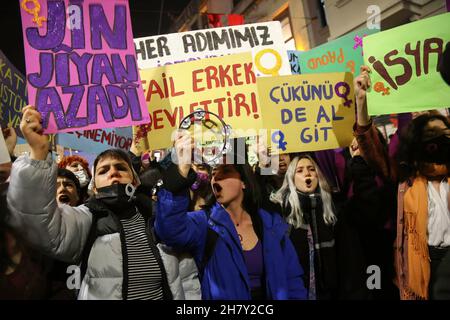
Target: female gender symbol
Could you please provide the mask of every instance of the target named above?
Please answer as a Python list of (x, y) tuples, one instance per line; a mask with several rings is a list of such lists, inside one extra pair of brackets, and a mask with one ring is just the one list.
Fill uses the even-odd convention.
[[(41, 9), (41, 6), (38, 0), (23, 0), (21, 3), (21, 7), (28, 13), (34, 16), (32, 22), (35, 22), (40, 28), (42, 25), (42, 21), (47, 21), (47, 19), (43, 16), (39, 16), (39, 13)], [(31, 9), (27, 7), (28, 2), (29, 3), (33, 3), (34, 7)]]

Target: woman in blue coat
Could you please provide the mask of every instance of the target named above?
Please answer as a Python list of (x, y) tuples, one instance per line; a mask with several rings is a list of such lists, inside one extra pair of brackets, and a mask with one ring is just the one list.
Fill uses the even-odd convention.
[[(245, 300), (306, 299), (306, 292), (301, 277), (303, 273), (294, 248), (286, 233), (288, 227), (279, 214), (269, 213), (260, 207), (261, 194), (248, 164), (221, 164), (212, 171), (211, 183), (215, 198), (200, 211), (187, 212), (189, 203), (188, 188), (195, 178), (195, 174), (190, 168), (190, 164), (182, 165), (169, 167), (164, 178), (164, 188), (158, 192), (158, 207), (155, 228), (157, 234), (163, 242), (181, 251), (190, 251), (200, 268), (203, 299), (234, 299)], [(190, 137), (184, 134), (176, 139), (175, 148), (179, 160), (182, 153), (190, 155)], [(209, 253), (211, 245), (214, 249)], [(205, 260), (205, 248), (207, 257)]]

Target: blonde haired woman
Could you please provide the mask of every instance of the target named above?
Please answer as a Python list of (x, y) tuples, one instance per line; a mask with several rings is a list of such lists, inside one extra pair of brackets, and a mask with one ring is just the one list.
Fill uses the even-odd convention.
[(271, 195), (271, 200), (282, 207), (282, 212), (290, 226), (290, 237), (293, 242), (304, 270), (304, 283), (309, 290), (308, 299), (330, 299), (336, 297), (337, 279), (334, 228), (337, 219), (333, 209), (333, 205), (329, 187), (327, 182), (316, 163), (311, 156), (305, 154), (294, 158), (288, 167), (282, 187), (275, 193)]

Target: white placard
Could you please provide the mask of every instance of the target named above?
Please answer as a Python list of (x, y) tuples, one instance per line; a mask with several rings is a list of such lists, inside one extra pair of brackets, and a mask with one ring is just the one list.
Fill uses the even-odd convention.
[(139, 69), (146, 69), (171, 64), (191, 61), (201, 59), (251, 51), (254, 59), (254, 70), (257, 76), (291, 75), (291, 70), (279, 20), (268, 22), (218, 28), (206, 29), (147, 37), (143, 37), (134, 39)]

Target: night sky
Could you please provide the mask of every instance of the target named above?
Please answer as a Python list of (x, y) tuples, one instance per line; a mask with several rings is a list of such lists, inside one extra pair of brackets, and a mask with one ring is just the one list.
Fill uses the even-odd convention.
[[(19, 6), (19, 0), (8, 0), (1, 1), (0, 8), (1, 15), (0, 22), (2, 36), (1, 37), (2, 43), (0, 48), (8, 58), (21, 72), (25, 74), (25, 69), (24, 50), (21, 24)], [(161, 3), (164, 0), (129, 0), (134, 37), (139, 37), (157, 35), (159, 26)], [(189, 0), (165, 0), (162, 17), (160, 34), (167, 33), (174, 20), (181, 12), (189, 2)]]

